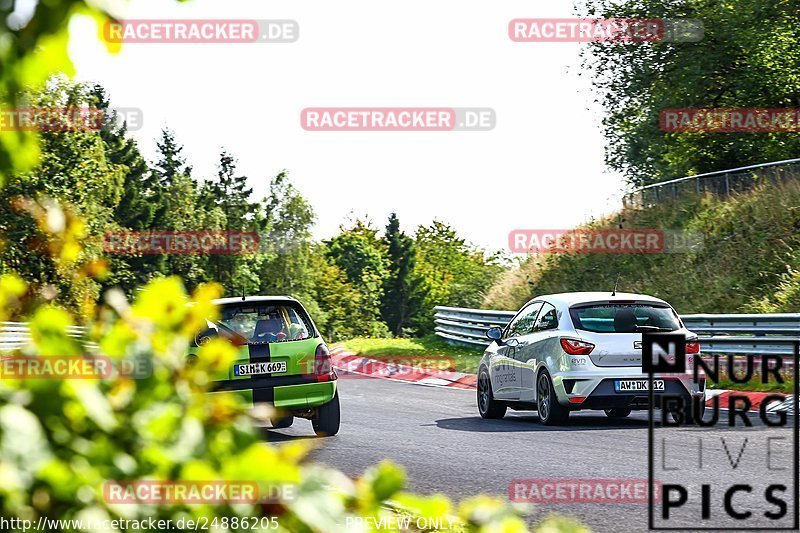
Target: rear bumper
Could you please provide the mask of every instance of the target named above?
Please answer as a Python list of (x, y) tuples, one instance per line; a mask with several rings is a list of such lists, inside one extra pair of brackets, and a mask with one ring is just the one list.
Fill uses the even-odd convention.
[[(615, 381), (621, 379), (647, 379), (647, 376), (619, 375), (621, 376), (590, 378), (586, 377), (560, 376), (560, 379), (554, 380), (554, 386), (560, 403), (574, 410), (591, 409), (629, 408), (635, 410), (647, 409), (649, 404), (649, 391), (623, 392), (616, 392)], [(673, 376), (656, 376), (655, 379), (664, 379), (664, 391), (654, 391), (654, 407), (659, 408), (661, 404), (661, 397), (674, 397), (678, 396), (689, 398), (704, 395), (705, 382), (697, 384), (687, 375)]]
[[(649, 391), (642, 391), (627, 393), (619, 393), (615, 391), (614, 379), (606, 379), (601, 381), (584, 401), (576, 404), (571, 402), (570, 406), (582, 409), (594, 409), (627, 408), (634, 410), (643, 410), (648, 408), (649, 402)], [(679, 380), (665, 378), (664, 391), (653, 391), (654, 408), (660, 408), (662, 397), (673, 397), (680, 396), (688, 398), (692, 395)]]
[(217, 381), (214, 385), (211, 392), (240, 391), (253, 403), (269, 403), (279, 408), (290, 409), (300, 409), (317, 407), (331, 401), (336, 391), (336, 377), (334, 373), (325, 381), (320, 381), (317, 377), (300, 375), (288, 376), (277, 376), (257, 377), (246, 379)]

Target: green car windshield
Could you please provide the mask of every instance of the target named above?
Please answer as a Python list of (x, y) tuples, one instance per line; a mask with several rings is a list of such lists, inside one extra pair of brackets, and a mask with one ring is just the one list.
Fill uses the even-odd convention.
[(303, 313), (291, 306), (285, 305), (236, 305), (221, 308), (221, 318), (216, 322), (218, 326), (243, 338), (250, 343), (269, 343), (295, 341), (310, 338), (312, 329), (311, 325)]

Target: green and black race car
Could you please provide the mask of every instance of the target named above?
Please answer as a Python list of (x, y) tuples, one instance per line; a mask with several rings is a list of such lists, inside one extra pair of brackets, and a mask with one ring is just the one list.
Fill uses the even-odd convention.
[(217, 376), (213, 391), (240, 391), (254, 403), (268, 403), (276, 408), (277, 414), (271, 421), (274, 428), (290, 427), (295, 416), (311, 420), (316, 435), (336, 435), (340, 426), (340, 409), (337, 391), (337, 376), (331, 365), (330, 351), (301, 303), (292, 297), (254, 296), (214, 300), (220, 310), (220, 317), (215, 322), (207, 321), (208, 328), (197, 334), (192, 352), (215, 336), (224, 336), (240, 349), (238, 358), (228, 370), (227, 375)]

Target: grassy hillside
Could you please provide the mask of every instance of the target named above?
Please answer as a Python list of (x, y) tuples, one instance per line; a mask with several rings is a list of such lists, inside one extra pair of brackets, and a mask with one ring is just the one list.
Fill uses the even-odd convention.
[(655, 228), (684, 230), (701, 233), (705, 242), (700, 250), (690, 253), (635, 254), (565, 254), (529, 257), (519, 268), (506, 274), (489, 292), (484, 307), (499, 309), (516, 309), (524, 302), (538, 294), (566, 291), (613, 289), (615, 278), (620, 274), (619, 290), (645, 293), (666, 299), (681, 313), (710, 312), (785, 312), (800, 311), (800, 184), (770, 185), (728, 199), (705, 197), (638, 210), (629, 209), (587, 226), (596, 229), (616, 228), (633, 229)]

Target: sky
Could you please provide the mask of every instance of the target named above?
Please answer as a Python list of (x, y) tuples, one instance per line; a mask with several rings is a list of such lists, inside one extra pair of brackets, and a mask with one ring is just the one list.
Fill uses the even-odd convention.
[[(514, 43), (508, 36), (508, 22), (515, 18), (574, 17), (570, 0), (488, 2), (472, 0), (420, 0), (392, 1), (346, 0), (194, 1), (133, 0), (119, 3), (118, 17), (125, 19), (291, 19), (299, 24), (299, 38), (293, 43), (126, 43), (119, 54), (111, 55), (97, 38), (96, 24), (86, 17), (72, 22), (70, 52), (76, 65), (78, 80), (102, 83), (112, 97), (112, 106), (141, 108), (144, 126), (133, 134), (148, 159), (155, 159), (155, 140), (163, 126), (173, 130), (198, 178), (213, 176), (222, 146), (237, 156), (239, 173), (249, 176), (257, 198), (265, 196), (270, 178), (283, 169), (317, 213), (316, 237), (330, 237), (352, 216), (366, 217), (382, 228), (390, 212), (397, 212), (405, 232), (436, 219), (449, 223), (471, 242), (492, 251), (508, 249), (508, 233), (515, 229), (565, 229), (618, 209), (623, 185), (622, 177), (606, 169), (603, 161), (602, 110), (593, 100), (590, 72), (581, 73), (578, 43)], [(331, 131), (305, 131), (300, 123), (301, 110), (310, 107), (487, 107), (494, 110), (497, 124), (491, 131)]]

